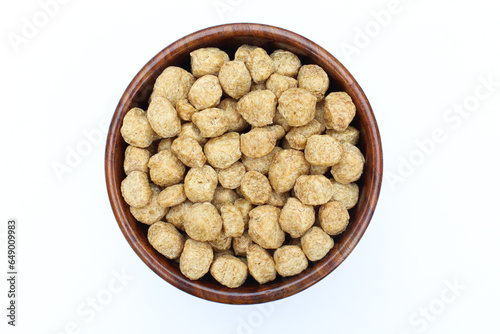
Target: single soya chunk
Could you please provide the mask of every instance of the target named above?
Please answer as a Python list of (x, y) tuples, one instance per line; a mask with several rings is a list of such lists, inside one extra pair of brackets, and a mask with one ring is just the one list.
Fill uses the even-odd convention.
[(212, 248), (208, 242), (202, 242), (191, 239), (187, 239), (184, 245), (184, 248), (181, 255), (179, 266), (182, 274), (192, 280), (196, 280), (204, 276), (209, 270), (214, 256)]
[(260, 127), (267, 125), (272, 124), (276, 111), (276, 106), (277, 100), (275, 94), (268, 90), (259, 90), (257, 91), (249, 92), (240, 99), (237, 104), (237, 110), (246, 121), (253, 126)]
[(272, 91), (278, 99), (282, 93), (291, 88), (297, 88), (298, 84), (296, 79), (286, 76), (274, 73), (269, 78), (266, 82), (266, 89)]
[(148, 163), (148, 166), (150, 170), (150, 176), (152, 181), (156, 184), (160, 186), (164, 187), (176, 184), (182, 181), (183, 177), (184, 177), (185, 167), (180, 160), (178, 160), (170, 150), (164, 150), (156, 154), (151, 157)]
[(326, 203), (330, 200), (333, 195), (333, 187), (330, 181), (325, 176), (321, 175), (302, 175), (297, 178), (294, 188), (295, 195), (302, 203), (310, 205), (320, 205)]
[(165, 139), (161, 139), (159, 143), (158, 142), (157, 153), (166, 150), (170, 150), (172, 142), (173, 142), (174, 138), (163, 138)]
[(188, 93), (195, 80), (194, 76), (187, 71), (181, 68), (173, 66), (169, 66), (163, 71), (157, 79), (156, 79), (150, 101), (155, 100), (158, 96), (169, 100), (171, 104), (175, 106), (178, 101), (183, 99), (187, 99)]
[(262, 247), (268, 249), (277, 249), (284, 243), (285, 235), (279, 224), (280, 209), (276, 207), (268, 205), (263, 205), (255, 208), (250, 211), (249, 230), (248, 232), (253, 241)]
[(129, 145), (125, 151), (124, 166), (124, 170), (126, 175), (133, 171), (138, 171), (146, 173), (148, 172), (148, 168), (147, 164), (149, 160), (150, 156), (150, 152), (146, 149), (139, 148)]
[(343, 204), (337, 201), (333, 201), (322, 205), (319, 211), (319, 218), (322, 229), (329, 235), (336, 235), (340, 234), (345, 231), (349, 222), (349, 214), (347, 210)]
[(271, 58), (264, 49), (260, 48), (256, 48), (250, 52), (246, 61), (246, 65), (248, 68), (253, 81), (256, 83), (261, 83), (268, 79), (274, 70), (274, 64)]
[(187, 197), (191, 202), (209, 202), (212, 200), (217, 184), (217, 174), (213, 168), (207, 165), (200, 167), (196, 167), (192, 168), (188, 171), (184, 180), (184, 190)]
[(148, 240), (151, 245), (160, 253), (166, 257), (170, 259), (174, 259), (178, 258), (181, 254), (184, 246), (184, 237), (172, 224), (159, 221), (150, 226), (148, 230)]
[(258, 158), (247, 157), (246, 155), (242, 155), (241, 160), (247, 171), (256, 171), (261, 173), (267, 175), (272, 162), (274, 158), (278, 153), (282, 151), (282, 147), (275, 146), (270, 153), (262, 157)]
[(352, 126), (348, 126), (346, 130), (342, 131), (336, 131), (332, 129), (328, 129), (326, 132), (327, 135), (331, 136), (341, 142), (346, 142), (355, 145), (358, 143), (359, 137), (359, 131), (355, 128)]
[(184, 219), (186, 212), (188, 212), (193, 203), (187, 200), (177, 205), (170, 208), (165, 218), (167, 222), (171, 223), (172, 224), (178, 229), (182, 231), (184, 231)]
[(249, 125), (237, 110), (237, 105), (238, 101), (232, 98), (224, 98), (221, 102), (216, 108), (222, 109), (225, 113), (226, 118), (229, 124), (228, 131), (233, 131), (240, 132), (244, 130), (249, 127)]
[(184, 216), (184, 229), (190, 238), (200, 241), (210, 241), (216, 239), (222, 231), (222, 220), (216, 208), (211, 203), (194, 203)]
[(279, 152), (276, 155), (269, 169), (269, 180), (272, 187), (276, 192), (283, 192), (290, 191), (294, 186), (297, 178), (301, 175), (308, 174), (310, 167), (304, 156), (303, 152), (290, 149)]
[(247, 156), (254, 158), (258, 158), (262, 157), (266, 155), (272, 151), (276, 144), (276, 136), (273, 131), (268, 129), (262, 128), (254, 128), (247, 133), (240, 136), (241, 148), (241, 152)]
[(220, 210), (223, 223), (223, 229), (228, 237), (239, 237), (243, 235), (245, 227), (245, 223), (243, 219), (243, 216), (239, 208), (233, 204), (227, 203), (222, 206)]
[(362, 176), (365, 161), (364, 157), (360, 150), (355, 146), (348, 143), (342, 143), (343, 151), (340, 162), (333, 166), (331, 170), (332, 175), (336, 181), (340, 183), (345, 184), (351, 183), (356, 181)]
[(337, 182), (333, 179), (329, 179), (333, 187), (333, 195), (330, 201), (337, 201), (342, 203), (348, 210), (354, 207), (358, 201), (359, 197), (359, 188), (356, 183), (342, 184)]
[(304, 152), (306, 160), (312, 165), (322, 166), (326, 167), (335, 165), (340, 161), (342, 154), (343, 149), (341, 143), (333, 137), (326, 135), (313, 135), (307, 139), (306, 147)]
[(278, 111), (290, 126), (301, 126), (306, 124), (313, 120), (315, 116), (316, 98), (313, 94), (306, 90), (301, 88), (290, 88), (281, 94), (278, 103)]
[(325, 124), (328, 129), (332, 129), (338, 131), (345, 131), (353, 119), (356, 113), (356, 108), (351, 98), (347, 93), (343, 92), (331, 92), (325, 99), (325, 105), (324, 118)]
[(249, 272), (255, 279), (259, 284), (263, 284), (271, 281), (276, 278), (276, 271), (274, 261), (269, 252), (256, 244), (252, 244), (249, 248), (247, 252), (247, 263)]
[(246, 62), (251, 52), (257, 48), (256, 46), (246, 45), (248, 44), (243, 44), (236, 50), (234, 59), (237, 60), (241, 61)]
[(150, 124), (154, 131), (162, 138), (168, 138), (176, 136), (181, 130), (181, 125), (180, 120), (175, 109), (172, 105), (166, 98), (159, 97), (151, 102), (147, 110), (147, 117)]
[(279, 221), (281, 227), (285, 232), (289, 233), (292, 238), (299, 238), (314, 224), (315, 220), (315, 212), (313, 206), (304, 204), (300, 201), (294, 197), (290, 197), (282, 209), (280, 214)]
[(272, 191), (269, 201), (266, 204), (278, 207), (283, 207), (286, 203), (289, 197), (290, 197), (290, 193), (288, 192), (278, 193), (274, 191)]
[(251, 87), (252, 79), (248, 70), (244, 62), (240, 61), (228, 61), (222, 66), (218, 75), (219, 80), (221, 85), (223, 89), (226, 94), (233, 98), (238, 99), (249, 92)]
[(291, 148), (299, 150), (304, 150), (306, 146), (308, 138), (314, 135), (317, 135), (323, 132), (325, 129), (324, 125), (315, 119), (312, 120), (312, 121), (305, 125), (293, 128), (287, 133), (285, 137), (289, 144)]
[(334, 246), (334, 242), (332, 238), (319, 227), (314, 226), (310, 229), (302, 236), (300, 241), (302, 249), (305, 254), (310, 261), (317, 261), (323, 258)]
[(239, 197), (235, 191), (231, 189), (227, 189), (220, 186), (217, 186), (211, 203), (219, 210), (221, 209), (223, 205), (228, 204), (233, 204)]
[(322, 100), (329, 86), (329, 79), (327, 74), (321, 67), (317, 65), (312, 64), (310, 65), (303, 65), (300, 69), (297, 78), (299, 87), (305, 89), (309, 91), (316, 97), (318, 101)]
[(258, 172), (254, 171), (251, 171), (246, 173), (241, 182), (241, 190), (244, 196), (247, 200), (253, 204), (258, 205), (266, 204), (270, 197), (272, 190), (270, 183), (266, 176)]
[(274, 253), (274, 259), (277, 271), (280, 275), (284, 277), (297, 275), (306, 269), (308, 265), (308, 261), (304, 253), (300, 247), (292, 245), (285, 245), (278, 249)]
[(189, 167), (200, 167), (204, 165), (206, 161), (206, 158), (203, 152), (203, 149), (199, 143), (195, 139), (187, 137), (177, 137), (173, 142), (171, 146), (171, 150), (174, 155), (184, 164)]
[(189, 123), (184, 123), (181, 127), (181, 131), (178, 135), (179, 139), (181, 137), (187, 137), (191, 138), (195, 140), (203, 147), (206, 143), (208, 139), (202, 136), (200, 131), (196, 125), (192, 122), (187, 122)]
[(156, 134), (150, 125), (145, 111), (139, 108), (134, 108), (128, 111), (123, 120), (123, 124), (120, 131), (123, 138), (127, 143), (133, 146), (143, 148), (150, 146), (154, 139)]
[(214, 251), (219, 252), (228, 251), (231, 247), (232, 241), (232, 237), (227, 236), (223, 229), (220, 234), (214, 239), (210, 241), (209, 242), (212, 247)]
[(254, 207), (254, 205), (247, 200), (243, 198), (242, 198), (235, 200), (234, 205), (239, 209), (242, 214), (245, 225), (246, 226), (248, 225), (249, 217), (249, 213)]
[(231, 255), (224, 255), (217, 257), (211, 266), (210, 271), (211, 275), (221, 284), (227, 287), (232, 288), (236, 288), (241, 286), (246, 280), (248, 271), (245, 263), (236, 257)]
[(221, 136), (223, 134), (229, 129), (229, 123), (224, 110), (217, 108), (208, 108), (196, 113), (192, 116), (192, 120), (196, 127), (200, 130), (201, 136), (208, 138)]
[(152, 195), (152, 191), (149, 185), (148, 177), (145, 173), (137, 171), (133, 171), (122, 181), (121, 186), (121, 192), (124, 199), (126, 203), (133, 207), (140, 208), (146, 206), (150, 202)]
[(218, 179), (220, 184), (225, 188), (230, 189), (235, 189), (241, 186), (241, 181), (246, 173), (245, 166), (239, 160), (229, 167), (218, 170)]
[(178, 100), (175, 106), (177, 113), (178, 117), (184, 121), (191, 121), (192, 116), (197, 110), (189, 103), (187, 99)]
[(252, 239), (246, 231), (241, 237), (237, 237), (233, 238), (233, 249), (235, 253), (235, 255), (240, 256), (246, 256), (249, 248), (252, 244)]
[(301, 61), (296, 55), (291, 52), (284, 50), (278, 49), (273, 52), (270, 56), (273, 61), (274, 68), (274, 72), (278, 74), (286, 76), (295, 78), (297, 75), (301, 66)]
[(217, 77), (213, 75), (205, 75), (196, 80), (189, 91), (188, 96), (189, 101), (196, 109), (201, 110), (217, 106), (220, 102), (220, 99), (222, 95), (222, 89), (220, 85), (219, 81)]
[(200, 77), (206, 75), (217, 75), (219, 71), (225, 62), (229, 61), (229, 56), (223, 51), (217, 48), (213, 47), (209, 47), (205, 48), (201, 48), (191, 52), (190, 54), (191, 58), (191, 66), (192, 72), (195, 77)]
[(160, 206), (165, 207), (173, 207), (180, 204), (186, 200), (187, 198), (184, 191), (184, 184), (178, 184), (168, 187), (164, 188), (161, 192), (158, 197), (158, 202)]
[(130, 210), (133, 216), (140, 222), (145, 224), (150, 225), (159, 221), (164, 217), (167, 212), (167, 208), (160, 205), (158, 201), (160, 191), (158, 187), (152, 186), (151, 188), (152, 192), (152, 196), (150, 202), (146, 206), (139, 208), (134, 207), (130, 207)]
[(204, 149), (205, 155), (210, 165), (216, 168), (226, 168), (230, 166), (240, 159), (241, 155), (240, 144), (240, 137), (238, 133), (234, 132), (230, 132), (218, 137), (212, 138), (205, 144)]

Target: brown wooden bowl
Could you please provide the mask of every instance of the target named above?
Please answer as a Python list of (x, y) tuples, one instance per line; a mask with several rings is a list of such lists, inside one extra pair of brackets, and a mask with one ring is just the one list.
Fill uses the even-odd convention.
[[(160, 52), (142, 68), (132, 81), (124, 93), (116, 109), (109, 129), (105, 157), (105, 168), (107, 188), (111, 205), (120, 228), (131, 246), (138, 255), (152, 270), (169, 283), (186, 292), (198, 297), (217, 302), (233, 304), (251, 304), (272, 301), (292, 295), (313, 285), (334, 270), (351, 252), (362, 236), (370, 221), (377, 203), (382, 180), (382, 151), (379, 131), (373, 112), (365, 95), (356, 81), (340, 62), (324, 49), (313, 42), (295, 33), (276, 27), (258, 24), (240, 23), (211, 27), (191, 34), (178, 40)], [(358, 145), (366, 159), (366, 163), (363, 176), (358, 182), (360, 190), (359, 203), (350, 211), (351, 221), (346, 231), (335, 239), (335, 245), (325, 258), (316, 262), (310, 262), (309, 267), (299, 275), (285, 278), (278, 277), (275, 281), (260, 285), (250, 276), (242, 287), (234, 289), (226, 288), (215, 281), (209, 274), (197, 281), (191, 281), (182, 275), (176, 262), (167, 259), (156, 251), (148, 242), (147, 237), (148, 226), (136, 221), (129, 211), (129, 207), (121, 197), (120, 185), (125, 176), (123, 168), (124, 152), (127, 145), (119, 134), (124, 116), (129, 109), (137, 106), (147, 110), (148, 100), (156, 78), (167, 66), (174, 65), (190, 70), (190, 52), (199, 48), (212, 46), (224, 49), (231, 57), (240, 44), (248, 44), (260, 46), (270, 52), (279, 48), (291, 51), (299, 56), (303, 64), (314, 63), (322, 67), (330, 77), (330, 91), (345, 91), (352, 97), (357, 109), (357, 114), (352, 124), (360, 130), (360, 140)]]

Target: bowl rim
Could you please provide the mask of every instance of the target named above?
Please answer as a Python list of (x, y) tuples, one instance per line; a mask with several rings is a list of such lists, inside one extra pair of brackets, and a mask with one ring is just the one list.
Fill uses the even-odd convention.
[[(122, 96), (113, 115), (107, 137), (105, 155), (105, 172), (107, 189), (110, 202), (116, 220), (128, 243), (145, 264), (158, 275), (172, 285), (194, 296), (211, 301), (233, 304), (254, 304), (272, 301), (287, 297), (302, 291), (324, 278), (340, 265), (352, 251), (359, 241), (368, 227), (378, 201), (382, 182), (383, 164), (383, 158), (381, 140), (377, 123), (372, 109), (365, 94), (354, 78), (338, 60), (321, 46), (298, 34), (282, 28), (263, 24), (251, 23), (232, 23), (209, 27), (192, 33), (181, 38), (169, 45), (154, 56), (149, 62), (144, 65), (128, 86)], [(350, 236), (336, 256), (323, 263), (313, 271), (306, 275), (298, 275), (278, 286), (255, 292), (242, 292), (237, 289), (216, 289), (185, 278), (181, 279), (165, 268), (157, 259), (147, 252), (127, 219), (126, 208), (119, 204), (121, 195), (120, 185), (122, 180), (118, 176), (116, 170), (113, 166), (117, 163), (114, 149), (121, 138), (120, 132), (121, 124), (120, 115), (123, 111), (124, 106), (137, 92), (137, 87), (147, 76), (149, 71), (165, 59), (165, 55), (174, 52), (181, 52), (188, 42), (200, 39), (205, 39), (223, 34), (243, 34), (250, 36), (256, 31), (265, 33), (268, 38), (280, 38), (284, 43), (288, 41), (299, 42), (304, 47), (304, 51), (325, 59), (338, 76), (345, 80), (349, 86), (360, 98), (365, 116), (371, 125), (367, 128), (372, 140), (368, 148), (373, 154), (373, 170), (372, 181), (368, 185), (367, 191), (370, 195), (359, 213), (360, 220), (357, 224), (358, 228)]]

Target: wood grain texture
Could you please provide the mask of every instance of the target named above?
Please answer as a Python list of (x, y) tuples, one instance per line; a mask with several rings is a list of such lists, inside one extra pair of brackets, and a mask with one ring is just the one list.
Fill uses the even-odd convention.
[[(272, 301), (292, 295), (309, 287), (323, 278), (341, 264), (357, 244), (368, 226), (376, 206), (382, 181), (383, 159), (379, 130), (371, 107), (364, 93), (353, 77), (338, 60), (321, 47), (309, 40), (292, 32), (279, 28), (260, 24), (241, 23), (211, 27), (191, 34), (175, 42), (160, 52), (142, 68), (125, 91), (115, 111), (108, 133), (105, 156), (105, 169), (108, 194), (113, 211), (120, 228), (129, 243), (137, 254), (152, 270), (169, 283), (186, 292), (198, 297), (217, 302), (233, 304), (252, 304)], [(317, 262), (311, 263), (305, 271), (295, 277), (279, 278), (262, 286), (250, 277), (242, 287), (235, 289), (230, 289), (220, 285), (209, 275), (197, 281), (191, 281), (181, 274), (177, 263), (169, 260), (154, 250), (147, 240), (147, 226), (135, 221), (121, 195), (120, 185), (125, 176), (123, 169), (124, 152), (127, 144), (121, 139), (120, 130), (124, 116), (129, 109), (136, 107), (146, 108), (156, 78), (167, 66), (174, 65), (190, 70), (190, 52), (201, 47), (218, 47), (226, 51), (232, 58), (238, 46), (244, 43), (261, 46), (269, 52), (279, 48), (291, 51), (299, 56), (303, 64), (314, 63), (322, 67), (328, 74), (331, 81), (329, 91), (346, 91), (352, 98), (357, 108), (357, 114), (352, 124), (360, 130), (360, 141), (358, 145), (366, 159), (364, 174), (358, 182), (360, 189), (360, 197), (357, 206), (350, 211), (351, 221), (346, 231), (340, 236), (335, 238), (335, 246), (326, 257)]]

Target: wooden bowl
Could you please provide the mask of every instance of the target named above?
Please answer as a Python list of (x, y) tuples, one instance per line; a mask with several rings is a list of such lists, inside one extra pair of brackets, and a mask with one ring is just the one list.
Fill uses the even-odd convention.
[[(124, 93), (116, 109), (109, 129), (105, 157), (105, 168), (107, 188), (111, 205), (120, 228), (130, 245), (141, 259), (155, 272), (167, 282), (184, 291), (198, 297), (217, 302), (233, 304), (251, 304), (272, 301), (292, 295), (305, 289), (319, 281), (341, 264), (360, 240), (370, 221), (377, 203), (382, 179), (382, 152), (380, 136), (376, 121), (368, 100), (357, 82), (338, 60), (317, 44), (295, 33), (276, 27), (258, 24), (240, 23), (212, 27), (191, 34), (178, 40), (160, 52), (142, 68), (132, 81)], [(182, 275), (176, 262), (167, 259), (156, 251), (148, 242), (147, 237), (148, 226), (136, 221), (129, 211), (129, 207), (121, 197), (120, 185), (125, 176), (123, 168), (124, 152), (127, 145), (119, 134), (124, 116), (129, 109), (137, 106), (147, 110), (148, 100), (156, 78), (167, 66), (174, 65), (190, 70), (190, 52), (201, 47), (217, 47), (226, 51), (232, 58), (236, 49), (243, 44), (257, 45), (264, 48), (270, 53), (276, 49), (287, 49), (299, 56), (303, 64), (313, 63), (322, 67), (330, 77), (330, 91), (345, 91), (352, 97), (357, 109), (357, 114), (352, 124), (360, 130), (360, 140), (358, 146), (366, 158), (366, 163), (363, 176), (358, 182), (360, 193), (359, 201), (356, 207), (350, 210), (351, 220), (347, 230), (335, 239), (335, 246), (323, 260), (309, 263), (309, 267), (299, 275), (285, 278), (278, 277), (275, 281), (260, 285), (250, 276), (242, 287), (234, 289), (226, 288), (215, 281), (209, 274), (197, 281), (191, 281)]]

